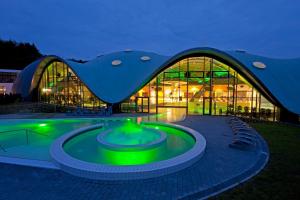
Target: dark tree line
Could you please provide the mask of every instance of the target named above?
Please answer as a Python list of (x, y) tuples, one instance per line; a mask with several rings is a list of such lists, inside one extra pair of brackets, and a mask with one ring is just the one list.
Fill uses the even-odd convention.
[(20, 43), (10, 40), (9, 41), (5, 41), (0, 39), (0, 69), (22, 69), (28, 65), (29, 64), (41, 57), (42, 55), (39, 51), (34, 44), (26, 43)]

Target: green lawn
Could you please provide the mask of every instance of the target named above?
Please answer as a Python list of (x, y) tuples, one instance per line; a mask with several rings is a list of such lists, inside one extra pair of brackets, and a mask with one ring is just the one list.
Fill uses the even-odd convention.
[(257, 176), (235, 188), (213, 198), (214, 199), (253, 199), (260, 200), (264, 199), (279, 200), (285, 199), (289, 200), (294, 199), (300, 199), (300, 127), (273, 123), (252, 123), (251, 126), (255, 128), (264, 138), (268, 142), (270, 153), (270, 159), (267, 165)]

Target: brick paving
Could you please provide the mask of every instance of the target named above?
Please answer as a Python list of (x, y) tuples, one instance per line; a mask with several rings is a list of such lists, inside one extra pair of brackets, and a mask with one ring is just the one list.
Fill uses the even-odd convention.
[(116, 199), (137, 199), (135, 200), (150, 199), (196, 199), (217, 191), (217, 190), (227, 186), (226, 184), (216, 187), (220, 183), (235, 178), (239, 182), (238, 175), (248, 170), (251, 175), (251, 169), (258, 161), (262, 148), (259, 144), (255, 151), (242, 151), (230, 148), (228, 146), (232, 139), (232, 132), (226, 121), (226, 117), (200, 116), (188, 116), (185, 121), (176, 123), (199, 131), (207, 139), (207, 149), (202, 159), (190, 167), (179, 172), (161, 177), (144, 180), (111, 182), (112, 181), (94, 181), (73, 176), (58, 170), (54, 170), (20, 166), (5, 164), (0, 164), (0, 200), (19, 199), (42, 199), (75, 199), (101, 199), (105, 200)]

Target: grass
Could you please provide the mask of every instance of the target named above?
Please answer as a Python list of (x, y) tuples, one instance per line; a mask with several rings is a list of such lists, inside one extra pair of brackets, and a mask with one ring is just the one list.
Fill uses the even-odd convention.
[(248, 181), (233, 189), (221, 194), (211, 199), (228, 199), (232, 200), (237, 199), (257, 199), (262, 200), (266, 199), (279, 200), (286, 199), (291, 200), (300, 198), (300, 127), (294, 125), (290, 125), (273, 123), (252, 123), (251, 126), (255, 128), (264, 138), (268, 142), (270, 153), (270, 159), (266, 167), (256, 176)]

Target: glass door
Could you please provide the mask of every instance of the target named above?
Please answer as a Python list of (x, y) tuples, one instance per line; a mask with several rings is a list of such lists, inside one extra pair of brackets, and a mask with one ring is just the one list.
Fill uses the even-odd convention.
[(203, 97), (203, 115), (210, 115), (211, 113), (211, 98), (209, 97)]
[(149, 111), (149, 97), (136, 97), (136, 112), (139, 113), (148, 113)]
[(142, 100), (142, 112), (145, 113), (149, 113), (149, 97), (143, 97)]

